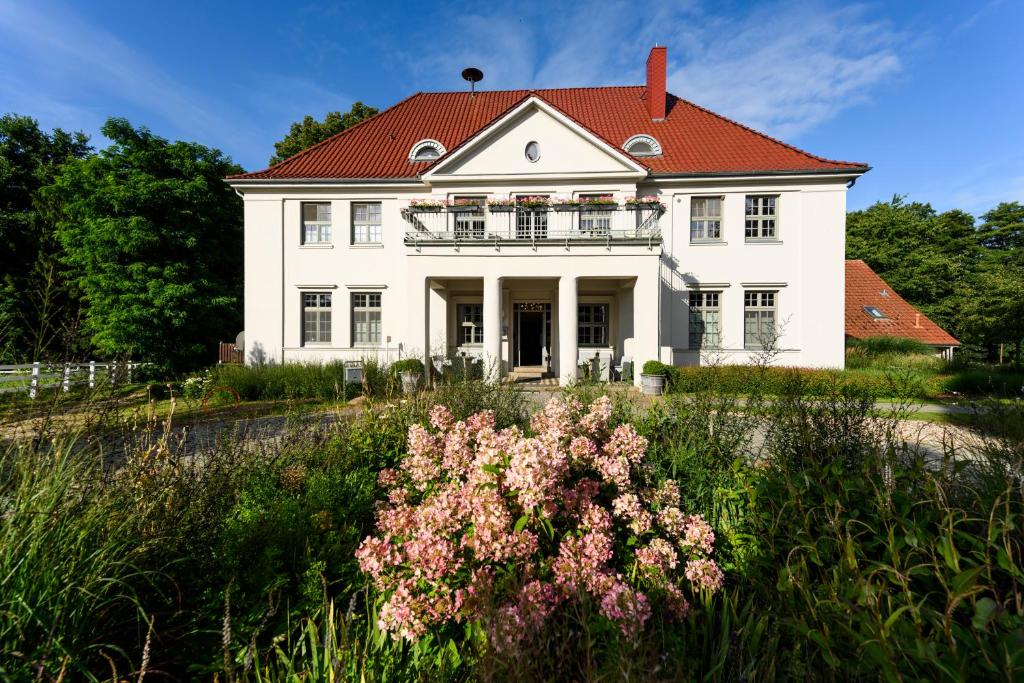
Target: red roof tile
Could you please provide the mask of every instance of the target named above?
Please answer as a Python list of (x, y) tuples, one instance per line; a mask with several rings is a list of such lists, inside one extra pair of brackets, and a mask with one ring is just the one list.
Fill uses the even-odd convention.
[[(900, 296), (862, 260), (847, 260), (846, 265), (846, 336), (856, 338), (886, 336), (910, 338), (934, 346), (959, 346), (959, 342)], [(866, 312), (865, 307), (875, 307), (887, 317), (878, 319)]]
[(537, 95), (618, 149), (633, 135), (646, 134), (658, 140), (663, 151), (661, 156), (635, 159), (654, 174), (752, 173), (778, 171), (815, 172), (848, 170), (866, 172), (866, 164), (828, 160), (800, 150), (669, 94), (667, 98), (668, 113), (664, 121), (651, 121), (644, 99), (647, 89), (643, 86), (609, 87), (476, 92), (475, 98), (466, 92), (418, 93), (361, 123), (270, 168), (232, 178), (257, 179), (381, 179), (414, 178), (432, 165), (428, 162), (411, 163), (407, 158), (414, 143), (424, 139), (436, 139), (450, 152), (529, 96)]

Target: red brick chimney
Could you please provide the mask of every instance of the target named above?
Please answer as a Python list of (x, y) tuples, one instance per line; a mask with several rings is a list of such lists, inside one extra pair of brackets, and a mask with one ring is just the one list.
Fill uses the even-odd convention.
[(666, 113), (666, 81), (667, 59), (667, 48), (662, 46), (655, 46), (651, 50), (646, 63), (647, 86), (646, 91), (646, 97), (648, 109), (651, 119), (656, 121), (665, 119)]

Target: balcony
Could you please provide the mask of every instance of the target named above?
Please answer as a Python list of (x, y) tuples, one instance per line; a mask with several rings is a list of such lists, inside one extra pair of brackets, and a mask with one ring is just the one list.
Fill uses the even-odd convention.
[(404, 239), (406, 245), (416, 247), (516, 245), (525, 246), (558, 245), (640, 245), (651, 247), (662, 244), (659, 219), (663, 209), (660, 205), (619, 205), (571, 207), (453, 206), (410, 207), (401, 211), (408, 226)]

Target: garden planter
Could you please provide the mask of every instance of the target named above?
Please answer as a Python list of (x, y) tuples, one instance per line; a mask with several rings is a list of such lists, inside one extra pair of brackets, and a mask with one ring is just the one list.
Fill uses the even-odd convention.
[(466, 205), (448, 206), (448, 212), (453, 213), (473, 213), (478, 212), (482, 210), (482, 206), (473, 204), (475, 205)]
[(656, 396), (664, 394), (665, 388), (666, 377), (662, 375), (641, 374), (642, 393), (646, 395), (652, 395)]
[(581, 209), (579, 205), (567, 205), (554, 205), (553, 207), (554, 211), (562, 213), (577, 212)]
[(415, 213), (439, 213), (443, 207), (440, 206), (412, 206), (408, 208), (408, 212)]
[(629, 210), (659, 210), (662, 208), (660, 203), (635, 203), (633, 204), (627, 204), (626, 207)]
[(488, 207), (489, 212), (494, 213), (510, 213), (515, 210), (515, 206), (511, 205), (492, 205)]
[(419, 372), (406, 371), (399, 374), (400, 375), (403, 391), (406, 394), (413, 394), (417, 392), (422, 376)]
[(580, 212), (582, 213), (607, 212), (615, 210), (618, 206), (615, 204), (589, 204), (585, 205), (580, 205)]

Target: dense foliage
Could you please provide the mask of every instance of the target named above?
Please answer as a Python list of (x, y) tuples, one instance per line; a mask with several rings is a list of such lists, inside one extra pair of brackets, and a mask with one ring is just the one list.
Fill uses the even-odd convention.
[(289, 132), (282, 140), (274, 143), (275, 153), (269, 160), (269, 165), (274, 165), (339, 133), (378, 113), (377, 109), (356, 101), (348, 112), (343, 114), (339, 111), (328, 112), (322, 122), (308, 115), (300, 122), (296, 122), (291, 125)]
[(219, 339), (232, 339), (241, 328), (242, 273), (242, 202), (223, 181), (225, 176), (242, 170), (216, 151), (194, 143), (170, 142), (121, 119), (110, 119), (101, 130), (112, 144), (96, 155), (65, 165), (45, 195), (59, 202), (62, 208), (56, 235), (63, 249), (61, 258), (69, 279), (81, 292), (88, 305), (85, 327), (95, 348), (106, 357), (133, 357), (165, 368), (193, 368), (209, 358)]

